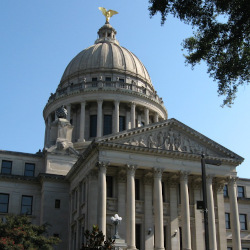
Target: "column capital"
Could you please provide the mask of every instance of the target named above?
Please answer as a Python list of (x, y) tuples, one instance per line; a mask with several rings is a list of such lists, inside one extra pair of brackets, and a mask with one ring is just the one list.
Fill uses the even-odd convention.
[(121, 104), (120, 103), (120, 100), (114, 100), (114, 104), (117, 105)]
[(162, 174), (164, 170), (156, 167), (154, 169), (154, 178), (160, 178), (161, 179), (162, 178)]
[(85, 105), (84, 106), (86, 105), (86, 101), (81, 101), (81, 106)]
[(107, 167), (111, 164), (108, 162), (97, 162), (96, 165), (100, 171), (107, 173), (106, 172)]
[(236, 185), (237, 184), (237, 180), (240, 179), (236, 176), (230, 176), (228, 179), (228, 184), (231, 185)]
[(126, 181), (126, 172), (125, 168), (123, 168), (119, 170), (118, 173), (118, 182), (120, 182), (125, 183)]
[(207, 175), (206, 178), (207, 184), (212, 184), (214, 176), (215, 175)]
[(128, 164), (126, 165), (127, 169), (127, 175), (134, 176), (135, 174), (136, 168), (137, 170), (137, 165)]
[(97, 103), (101, 105), (103, 103), (103, 99), (97, 99)]
[(130, 105), (135, 107), (136, 105), (136, 103), (134, 102), (130, 102)]
[(225, 178), (220, 178), (216, 177), (215, 179), (214, 177), (214, 186), (215, 190), (219, 193), (223, 191), (225, 184), (226, 180), (225, 182)]
[(150, 171), (148, 172), (144, 175), (143, 181), (144, 185), (152, 185), (153, 179), (153, 173)]
[(180, 180), (186, 180), (187, 181), (188, 180), (188, 176), (190, 172), (188, 171), (181, 171), (179, 172), (180, 176)]

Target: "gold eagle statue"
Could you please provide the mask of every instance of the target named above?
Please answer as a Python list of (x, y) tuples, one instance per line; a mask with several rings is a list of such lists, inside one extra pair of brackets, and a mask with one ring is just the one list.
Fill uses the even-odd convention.
[(118, 12), (113, 10), (108, 10), (107, 12), (106, 8), (102, 7), (99, 7), (99, 9), (103, 14), (106, 18), (106, 22), (109, 23), (109, 19), (114, 15), (119, 13)]

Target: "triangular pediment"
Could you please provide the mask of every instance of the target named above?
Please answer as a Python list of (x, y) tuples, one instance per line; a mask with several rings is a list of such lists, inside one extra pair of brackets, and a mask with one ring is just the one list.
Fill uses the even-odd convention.
[(231, 159), (239, 163), (241, 163), (244, 159), (238, 155), (226, 148), (205, 136), (194, 130), (184, 124), (180, 122), (175, 119), (170, 119), (165, 121), (130, 130), (129, 130), (112, 135), (103, 137), (98, 140), (99, 143), (110, 143), (118, 145), (124, 145), (131, 146), (131, 149), (136, 147), (152, 149), (156, 149), (160, 151), (174, 152), (192, 155), (199, 155), (204, 154), (208, 156), (215, 157)]

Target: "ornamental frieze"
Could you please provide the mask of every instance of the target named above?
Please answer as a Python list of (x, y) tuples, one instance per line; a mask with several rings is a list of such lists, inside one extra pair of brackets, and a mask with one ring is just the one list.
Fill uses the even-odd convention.
[(161, 149), (169, 151), (174, 151), (191, 153), (196, 154), (201, 154), (203, 153), (211, 156), (216, 154), (204, 146), (198, 143), (193, 139), (175, 129), (171, 128), (166, 128), (164, 129), (145, 134), (131, 137), (121, 142), (128, 145), (158, 149)]

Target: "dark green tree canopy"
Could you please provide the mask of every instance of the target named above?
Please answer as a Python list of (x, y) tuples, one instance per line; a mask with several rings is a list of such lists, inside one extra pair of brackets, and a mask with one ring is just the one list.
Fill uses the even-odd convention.
[(60, 240), (56, 237), (46, 237), (46, 230), (47, 226), (46, 224), (39, 226), (32, 224), (27, 216), (21, 215), (23, 216), (17, 215), (9, 215), (3, 221), (0, 217), (0, 249), (7, 250), (18, 250), (29, 249), (36, 250), (34, 249), (45, 250), (52, 250), (54, 245), (58, 244)]
[(151, 17), (160, 11), (161, 17), (161, 23), (164, 24), (167, 19), (168, 14), (171, 14), (187, 24), (190, 24), (193, 28), (193, 36), (185, 39), (183, 43), (183, 48), (188, 52), (185, 56), (187, 64), (194, 66), (203, 60), (207, 63), (209, 75), (218, 83), (218, 94), (224, 96), (223, 106), (226, 105), (230, 107), (233, 103), (239, 86), (245, 84), (249, 84), (250, 62), (250, 50), (249, 46), (250, 34), (250, 0), (149, 0), (149, 9)]

